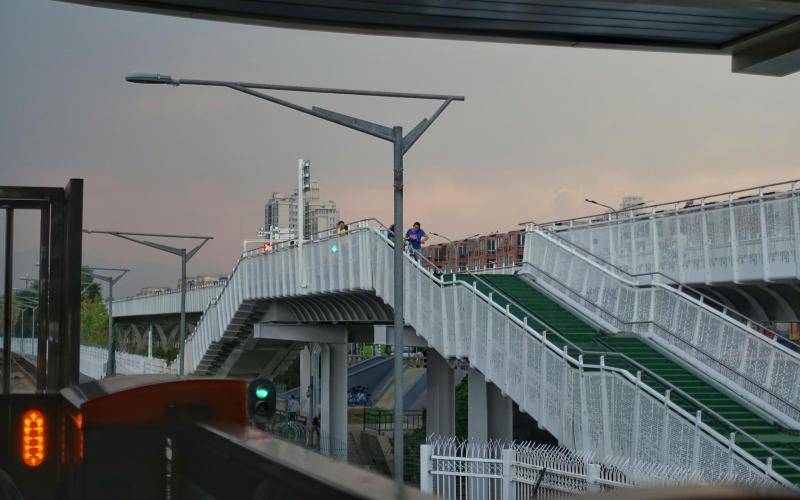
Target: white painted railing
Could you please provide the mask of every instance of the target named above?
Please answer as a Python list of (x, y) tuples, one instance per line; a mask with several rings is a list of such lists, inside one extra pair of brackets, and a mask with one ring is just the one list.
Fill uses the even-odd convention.
[(473, 440), (462, 441), (454, 438), (432, 437), (420, 449), (420, 489), (441, 498), (456, 500), (467, 498), (475, 500), (510, 500), (536, 498), (561, 498), (580, 494), (626, 488), (661, 485), (675, 486), (683, 484), (705, 484), (721, 482), (751, 486), (767, 486), (772, 481), (746, 475), (742, 478), (732, 471), (726, 478), (704, 476), (702, 472), (679, 465), (667, 466), (658, 463), (621, 457), (603, 457), (591, 451), (580, 452), (550, 445), (527, 443), (482, 442)]
[(556, 235), (540, 229), (533, 229), (527, 233), (523, 272), (531, 275), (547, 290), (614, 329), (634, 332), (649, 338), (748, 401), (759, 410), (765, 411), (786, 426), (800, 429), (800, 386), (793, 382), (800, 374), (800, 355), (781, 344), (775, 335), (771, 338), (676, 288), (662, 282), (658, 275), (632, 276), (594, 256), (576, 249)]
[[(113, 304), (113, 318), (170, 314), (180, 314), (180, 290), (172, 290), (165, 292), (138, 295), (115, 300)], [(219, 293), (225, 285), (215, 284), (210, 285), (187, 288), (186, 297), (186, 312), (191, 313), (203, 312), (208, 305)]]
[[(115, 356), (115, 370), (118, 375), (159, 374), (177, 374), (177, 367), (174, 362), (168, 363), (162, 359), (116, 351)], [(106, 373), (106, 365), (108, 357), (108, 350), (104, 348), (82, 345), (80, 351), (80, 371), (85, 375), (97, 379), (104, 378)]]
[[(177, 368), (174, 363), (171, 364), (160, 358), (154, 358), (117, 351), (115, 357), (117, 375), (152, 374), (177, 374)], [(104, 378), (106, 373), (106, 364), (108, 356), (108, 350), (100, 347), (81, 345), (79, 371), (85, 375), (97, 379)], [(12, 341), (12, 352), (23, 355), (34, 362), (37, 357), (37, 346), (36, 339), (14, 337)]]
[(541, 224), (540, 226), (556, 232), (576, 245), (633, 274), (661, 272), (683, 283), (705, 284), (800, 279), (800, 180), (771, 185), (611, 213)]
[[(733, 435), (723, 436), (706, 424), (701, 413), (689, 414), (665, 395), (652, 389), (630, 372), (609, 366), (587, 364), (547, 338), (468, 283), (461, 281), (443, 281), (409, 258), (404, 261), (406, 322), (444, 357), (467, 359), (472, 367), (480, 371), (565, 446), (581, 450), (600, 450), (603, 454), (691, 467), (710, 477), (724, 478), (733, 471), (741, 477), (767, 477), (783, 483), (785, 479), (737, 445)], [(220, 339), (242, 303), (285, 297), (364, 290), (371, 291), (391, 306), (394, 301), (391, 244), (379, 231), (364, 224), (352, 224), (350, 235), (309, 242), (300, 250), (290, 245), (266, 254), (248, 254), (240, 260), (220, 296), (211, 303), (186, 346), (186, 365), (190, 371), (197, 367), (211, 343)]]

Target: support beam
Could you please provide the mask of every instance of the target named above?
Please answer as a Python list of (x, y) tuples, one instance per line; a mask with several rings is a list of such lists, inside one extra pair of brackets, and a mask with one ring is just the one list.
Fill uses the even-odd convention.
[(426, 421), (426, 434), (436, 434), (444, 436), (455, 436), (455, 396), (454, 371), (446, 360), (433, 349), (426, 349), (427, 367)]
[(322, 344), (320, 378), (321, 387), (320, 450), (323, 454), (342, 460), (347, 460), (347, 347), (346, 343)]
[(301, 414), (311, 418), (310, 408), (311, 410), (309, 389), (311, 385), (311, 352), (308, 345), (301, 350), (299, 357), (300, 385), (300, 394), (299, 398), (301, 409)]
[(488, 437), (487, 392), (487, 386), (484, 375), (474, 368), (470, 368), (468, 374), (468, 437), (481, 441), (486, 441)]
[[(394, 326), (390, 325), (374, 325), (374, 343), (386, 345), (394, 345)], [(427, 347), (428, 344), (422, 337), (418, 336), (413, 328), (407, 326), (404, 328), (403, 345), (407, 347)]]
[(254, 328), (254, 338), (259, 339), (281, 340), (297, 342), (342, 343), (347, 343), (347, 329), (345, 325), (289, 325), (266, 323), (257, 323)]
[(498, 439), (508, 441), (513, 440), (513, 407), (512, 400), (507, 396), (502, 394), (501, 390), (497, 386), (492, 383), (487, 383), (487, 420), (488, 435), (489, 439)]
[(741, 73), (769, 76), (785, 76), (800, 70), (800, 20), (794, 18), (782, 24), (768, 29), (737, 42), (731, 46), (732, 54), (732, 72)]

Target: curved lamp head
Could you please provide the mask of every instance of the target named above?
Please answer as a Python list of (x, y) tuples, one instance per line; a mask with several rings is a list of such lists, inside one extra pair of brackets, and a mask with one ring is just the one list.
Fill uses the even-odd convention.
[(180, 84), (180, 81), (169, 75), (147, 72), (130, 72), (125, 78), (125, 80), (132, 83), (149, 84), (167, 84), (176, 86)]

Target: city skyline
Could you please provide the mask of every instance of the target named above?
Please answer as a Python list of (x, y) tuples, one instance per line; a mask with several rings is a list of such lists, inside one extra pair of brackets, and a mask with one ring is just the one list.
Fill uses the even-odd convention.
[[(6, 119), (0, 124), (0, 165), (5, 185), (64, 185), (71, 176), (86, 179), (86, 228), (210, 234), (215, 237), (189, 264), (189, 274), (227, 274), (235, 263), (243, 238), (251, 237), (264, 221), (259, 210), (269, 183), (291, 186), (296, 182), (296, 159), (305, 156), (320, 164), (319, 181), (348, 218), (376, 217), (387, 223), (391, 217), (391, 171), (386, 144), (222, 89), (170, 88), (129, 85), (122, 80), (127, 72), (138, 69), (171, 71), (178, 76), (396, 90), (463, 93), (468, 100), (447, 111), (406, 158), (406, 223), (419, 219), (426, 228), (457, 239), (477, 232), (510, 231), (522, 220), (548, 220), (598, 212), (584, 198), (616, 204), (623, 195), (634, 193), (658, 202), (796, 178), (799, 124), (792, 114), (797, 76), (773, 78), (731, 74), (727, 57), (346, 35), (217, 23), (33, 0), (0, 4), (0, 61), (7, 70), (0, 77), (0, 102)], [(97, 236), (86, 236), (84, 264), (133, 269), (118, 285), (118, 296), (135, 293), (144, 286), (173, 285), (178, 272), (176, 263), (152, 250)], [(323, 96), (301, 96), (301, 102), (409, 127), (421, 113), (431, 113), (428, 104)], [(15, 277), (33, 272), (36, 232), (22, 228), (28, 216), (22, 214), (17, 239)]]

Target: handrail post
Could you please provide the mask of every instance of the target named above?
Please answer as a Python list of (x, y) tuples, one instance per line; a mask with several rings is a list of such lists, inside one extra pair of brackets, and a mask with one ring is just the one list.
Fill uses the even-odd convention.
[(432, 446), (429, 444), (422, 444), (420, 447), (420, 490), (424, 493), (433, 494), (433, 484), (431, 471), (432, 455)]
[(516, 491), (513, 474), (514, 452), (514, 448), (506, 448), (501, 450), (502, 466), (502, 474), (501, 497), (502, 500), (516, 500)]

